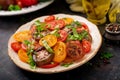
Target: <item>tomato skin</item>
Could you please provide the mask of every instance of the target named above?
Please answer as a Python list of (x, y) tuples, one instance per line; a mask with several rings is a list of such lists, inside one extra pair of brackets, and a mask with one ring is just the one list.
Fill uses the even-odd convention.
[(39, 40), (39, 44), (43, 46), (42, 40), (46, 40), (48, 44), (50, 47), (54, 46), (57, 42), (57, 37), (53, 35), (48, 35), (46, 36), (45, 36)]
[(77, 27), (77, 32), (79, 32), (79, 33), (83, 31), (84, 30), (88, 32), (89, 32), (89, 28), (88, 27), (85, 23), (81, 22), (80, 21), (81, 25), (80, 27)]
[(18, 52), (18, 56), (21, 61), (23, 62), (28, 63), (29, 58), (26, 51), (21, 48)]
[(55, 20), (55, 16), (52, 15), (47, 17), (44, 19), (44, 22), (49, 22)]
[(20, 42), (24, 42), (24, 40), (30, 40), (32, 37), (30, 33), (30, 31), (26, 30), (24, 31), (22, 31), (14, 34), (13, 38), (17, 41)]
[(21, 43), (17, 42), (12, 42), (11, 44), (11, 48), (16, 52), (19, 52), (17, 51), (21, 49)]
[(58, 37), (58, 41), (60, 41), (64, 42), (67, 38), (68, 35), (66, 31), (64, 30), (60, 30), (59, 33), (60, 33), (60, 37)]
[(54, 30), (57, 23), (55, 22), (57, 21), (50, 21), (52, 22), (47, 22), (46, 27), (47, 28), (50, 30)]
[(66, 50), (66, 46), (64, 42), (59, 42), (61, 41), (57, 42), (53, 49), (54, 51), (54, 56), (53, 61), (59, 63), (65, 60), (65, 59), (67, 55)]
[(26, 7), (37, 4), (37, 0), (20, 0), (23, 6)]
[(52, 64), (48, 64), (40, 66), (40, 68), (53, 68), (59, 65), (59, 63), (54, 63)]
[(61, 19), (57, 20), (56, 19), (57, 26), (58, 24), (60, 29), (64, 27), (65, 27), (65, 21)]
[(67, 56), (71, 58), (76, 61), (77, 60), (81, 59), (84, 55), (84, 53), (82, 45), (80, 42), (81, 41), (70, 41), (66, 43), (67, 48), (66, 53), (67, 51)]
[(63, 18), (64, 22), (65, 20), (65, 25), (67, 25), (71, 24), (74, 20), (72, 18), (66, 17), (68, 18)]
[(85, 30), (89, 32), (89, 29), (87, 25), (83, 22), (81, 22), (82, 26)]
[(54, 30), (56, 28), (60, 28), (60, 29), (64, 27), (65, 27), (65, 23), (64, 20), (60, 19), (58, 20), (54, 20), (46, 23), (46, 28), (48, 28), (50, 30)]
[(21, 8), (23, 7), (22, 2), (20, 0), (16, 0), (17, 5)]
[(91, 44), (90, 41), (89, 41), (85, 39), (82, 40), (83, 51), (86, 53), (90, 52), (91, 48)]

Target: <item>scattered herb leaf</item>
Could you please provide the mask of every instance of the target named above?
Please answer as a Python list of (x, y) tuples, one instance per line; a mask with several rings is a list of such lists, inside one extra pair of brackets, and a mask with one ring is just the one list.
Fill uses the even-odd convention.
[(113, 54), (109, 52), (103, 52), (102, 54), (101, 52), (100, 58), (103, 59), (109, 59), (114, 56), (113, 55)]
[(72, 62), (70, 63), (65, 63), (61, 64), (61, 66), (68, 67), (73, 64)]

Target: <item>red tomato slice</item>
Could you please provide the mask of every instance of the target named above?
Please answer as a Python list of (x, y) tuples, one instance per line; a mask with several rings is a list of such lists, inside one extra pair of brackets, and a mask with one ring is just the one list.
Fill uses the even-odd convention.
[(68, 35), (66, 31), (64, 30), (60, 30), (59, 32), (60, 34), (60, 38), (59, 36), (58, 41), (63, 41), (61, 42), (65, 41)]
[(91, 48), (91, 44), (88, 40), (84, 39), (82, 41), (83, 51), (86, 53), (90, 52)]
[(83, 22), (81, 22), (82, 26), (85, 30), (89, 32), (89, 29), (87, 25)]
[(88, 27), (84, 22), (80, 22), (81, 24), (81, 26), (77, 28), (77, 32), (82, 32), (83, 30), (87, 30), (85, 31), (89, 32), (89, 28)]
[(56, 22), (54, 21), (50, 21), (52, 22), (47, 22), (46, 27), (47, 28), (50, 30), (54, 30), (56, 25)]
[(61, 28), (65, 27), (65, 21), (61, 19), (57, 20), (56, 19), (57, 26), (58, 24), (60, 29)]
[(17, 5), (21, 8), (23, 7), (22, 2), (20, 0), (16, 0)]
[(59, 65), (59, 63), (55, 63), (51, 64), (48, 64), (40, 66), (42, 68), (51, 68), (55, 67)]
[(20, 0), (23, 6), (25, 7), (37, 4), (37, 0)]
[(60, 20), (62, 19), (58, 20), (54, 20), (49, 22), (48, 21), (46, 25), (48, 25), (45, 27), (51, 30), (54, 30), (56, 28), (60, 28), (60, 29), (64, 27), (65, 27), (65, 23), (64, 20)]
[(11, 48), (16, 52), (18, 52), (19, 49), (20, 51), (21, 47), (21, 43), (17, 42), (13, 42), (12, 44), (11, 42)]
[(46, 17), (44, 21), (47, 22), (49, 22), (55, 20), (55, 16), (51, 15), (51, 16)]

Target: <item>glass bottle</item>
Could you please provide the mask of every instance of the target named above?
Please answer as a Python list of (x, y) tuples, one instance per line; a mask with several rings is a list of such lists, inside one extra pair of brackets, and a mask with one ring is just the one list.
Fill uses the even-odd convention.
[(109, 0), (82, 0), (82, 4), (87, 15), (87, 19), (92, 22), (96, 24), (97, 25), (98, 25), (102, 24), (106, 22), (106, 14), (107, 14), (110, 7), (110, 5), (111, 1)]

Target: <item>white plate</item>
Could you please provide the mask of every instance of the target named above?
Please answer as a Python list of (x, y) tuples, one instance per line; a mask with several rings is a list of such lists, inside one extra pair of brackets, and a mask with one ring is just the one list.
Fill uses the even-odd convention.
[(41, 2), (36, 5), (31, 6), (27, 8), (22, 8), (21, 10), (17, 11), (3, 11), (5, 10), (0, 11), (0, 16), (8, 16), (17, 15), (24, 14), (36, 11), (45, 7), (49, 5), (55, 1), (53, 0), (49, 0), (51, 1)]
[[(12, 42), (14, 41), (13, 36), (13, 34), (10, 38), (8, 44), (8, 54), (15, 64), (19, 67), (26, 70), (34, 72), (48, 74), (53, 73), (57, 73), (67, 71), (78, 67), (82, 65), (87, 62), (95, 56), (100, 47), (102, 42), (102, 38), (100, 33), (97, 27), (97, 26), (90, 22), (86, 19), (80, 16), (73, 15), (61, 14), (57, 14), (54, 16), (61, 18), (66, 17), (70, 17), (74, 19), (75, 20), (82, 22), (84, 22), (88, 25), (90, 32), (91, 35), (93, 40), (92, 41), (91, 51), (84, 56), (81, 61), (77, 62), (73, 64), (68, 67), (58, 66), (54, 68), (46, 69), (41, 68), (31, 69), (29, 64), (27, 64), (19, 60), (18, 55), (12, 50), (11, 46), (11, 42)], [(36, 19), (34, 19), (34, 20), (23, 25), (16, 31), (16, 33), (21, 31), (24, 30), (29, 30), (29, 29), (31, 25), (32, 24), (37, 20), (44, 21), (44, 18), (47, 16), (42, 16), (44, 17), (40, 17)]]

